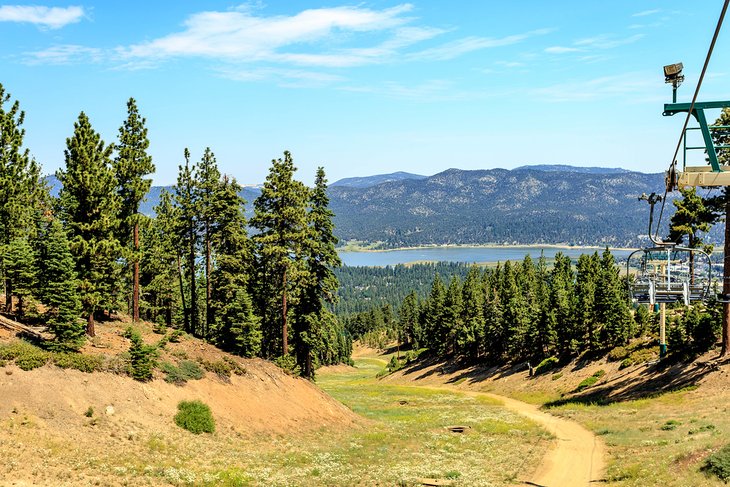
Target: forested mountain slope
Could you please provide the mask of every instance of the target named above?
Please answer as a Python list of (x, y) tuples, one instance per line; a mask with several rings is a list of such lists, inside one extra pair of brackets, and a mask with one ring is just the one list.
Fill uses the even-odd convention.
[[(526, 167), (514, 170), (497, 169), (468, 171), (451, 169), (422, 180), (408, 180), (384, 183), (367, 188), (330, 187), (331, 206), (336, 215), (335, 221), (338, 237), (343, 240), (380, 241), (386, 247), (438, 244), (520, 243), (564, 243), (583, 245), (633, 246), (640, 242), (639, 235), (647, 233), (648, 204), (637, 200), (641, 193), (660, 192), (664, 186), (662, 174), (647, 174), (632, 172), (595, 173), (570, 170), (545, 170)], [(670, 213), (673, 207), (670, 203), (667, 208)]]
[[(537, 165), (514, 169), (464, 170), (452, 169), (427, 177), (404, 173), (345, 179), (332, 183), (329, 188), (330, 206), (335, 213), (336, 234), (341, 241), (355, 240), (380, 243), (385, 248), (438, 244), (456, 244), (511, 243), (530, 244), (561, 243), (583, 245), (635, 246), (647, 243), (648, 205), (637, 198), (643, 193), (663, 192), (664, 174), (647, 174), (616, 168), (585, 168), (562, 165)], [(163, 187), (169, 191), (171, 187), (153, 186), (141, 209), (144, 214), (153, 214)], [(253, 201), (260, 193), (259, 187), (247, 186), (240, 191), (248, 203), (246, 208), (247, 218), (253, 214)], [(666, 233), (668, 220), (675, 208), (669, 202), (665, 209), (661, 234)], [(51, 175), (47, 181), (53, 188), (58, 182)], [(720, 229), (714, 229), (709, 239), (720, 234)]]

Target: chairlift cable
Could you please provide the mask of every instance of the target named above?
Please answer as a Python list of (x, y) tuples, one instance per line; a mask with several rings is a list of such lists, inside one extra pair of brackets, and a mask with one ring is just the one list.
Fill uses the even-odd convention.
[[(669, 172), (675, 164), (691, 116), (710, 60), (713, 52), (716, 41), (719, 35), (730, 0), (725, 0), (716, 27), (696, 88), (693, 96), (692, 101), (683, 125), (675, 151), (670, 163)], [(663, 214), (668, 192), (668, 186), (665, 190), (659, 217), (656, 228), (655, 237), (658, 237), (659, 228)]]

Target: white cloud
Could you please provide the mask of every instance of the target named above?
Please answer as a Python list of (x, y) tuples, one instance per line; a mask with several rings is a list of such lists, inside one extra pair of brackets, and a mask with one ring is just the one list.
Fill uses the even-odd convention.
[(588, 80), (566, 82), (532, 90), (533, 95), (543, 100), (555, 102), (567, 102), (590, 101), (608, 98), (619, 98), (625, 101), (638, 100), (648, 100), (648, 95), (655, 92), (656, 84), (655, 77), (649, 78), (641, 73), (626, 73), (617, 75), (601, 77)]
[(424, 50), (413, 54), (409, 58), (420, 60), (449, 60), (473, 51), (516, 44), (534, 36), (547, 34), (552, 31), (549, 29), (541, 29), (521, 34), (517, 34), (499, 38), (477, 37), (469, 37), (456, 40), (437, 47)]
[(300, 52), (304, 46), (330, 41), (335, 43), (340, 38), (351, 34), (395, 31), (393, 39), (380, 46), (380, 49), (390, 49), (430, 38), (443, 31), (435, 29), (397, 29), (412, 20), (403, 15), (413, 9), (409, 3), (378, 11), (356, 7), (343, 7), (312, 9), (290, 16), (256, 17), (250, 9), (219, 12), (211, 11), (194, 14), (184, 22), (185, 30), (144, 43), (133, 45), (121, 51), (123, 55), (133, 58), (159, 58), (198, 56), (236, 61), (271, 61), (330, 66), (347, 66), (368, 62), (373, 56), (366, 53), (343, 49), (328, 53), (312, 53)]
[(24, 62), (31, 65), (44, 64), (60, 65), (76, 63), (84, 61), (98, 62), (102, 59), (103, 53), (101, 49), (88, 47), (77, 45), (56, 45), (44, 50), (29, 53), (25, 53), (27, 57)]
[(656, 14), (661, 12), (663, 10), (659, 9), (650, 9), (652, 10), (647, 10), (639, 12), (632, 14), (632, 17), (642, 17)]
[(588, 48), (603, 49), (611, 49), (636, 42), (644, 37), (644, 34), (636, 34), (626, 38), (616, 38), (615, 36), (607, 35), (602, 35), (590, 38), (581, 39), (575, 42), (574, 45)]
[(554, 54), (559, 54), (576, 52), (580, 52), (582, 50), (579, 48), (573, 47), (557, 46), (553, 46), (545, 49), (546, 54), (547, 53)]
[(77, 6), (72, 6), (64, 8), (60, 7), (31, 6), (9, 5), (2, 5), (0, 8), (0, 22), (7, 22), (30, 23), (51, 29), (57, 29), (65, 26), (69, 24), (78, 22), (85, 16), (83, 7)]

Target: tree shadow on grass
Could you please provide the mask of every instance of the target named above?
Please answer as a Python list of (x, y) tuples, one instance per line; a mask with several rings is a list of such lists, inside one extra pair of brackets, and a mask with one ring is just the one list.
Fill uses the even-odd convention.
[(639, 373), (635, 368), (627, 369), (622, 373), (615, 375), (605, 382), (585, 392), (546, 403), (544, 407), (549, 408), (572, 404), (597, 405), (604, 405), (633, 400), (658, 397), (668, 393), (696, 388), (704, 377), (713, 372), (715, 368), (706, 363), (696, 362), (691, 363), (681, 362), (662, 361), (647, 365)]

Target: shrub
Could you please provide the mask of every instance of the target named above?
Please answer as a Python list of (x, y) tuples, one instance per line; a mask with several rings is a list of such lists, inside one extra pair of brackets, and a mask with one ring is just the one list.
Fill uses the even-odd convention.
[(705, 462), (701, 470), (708, 474), (714, 475), (726, 483), (730, 480), (730, 445), (726, 445), (718, 451), (709, 456)]
[(50, 354), (35, 346), (27, 342), (21, 341), (17, 341), (6, 345), (0, 346), (0, 359), (9, 361), (13, 360), (18, 367), (26, 371), (40, 367), (46, 364), (50, 358)]
[(557, 357), (549, 357), (540, 362), (534, 370), (534, 374), (537, 375), (552, 369), (557, 366), (559, 361)]
[(195, 434), (206, 433), (213, 433), (215, 429), (215, 423), (209, 407), (198, 399), (194, 401), (181, 401), (178, 405), (178, 412), (174, 418), (175, 424)]
[(214, 373), (220, 378), (226, 380), (230, 378), (233, 368), (229, 362), (222, 360), (213, 361), (209, 361), (201, 360), (201, 364), (206, 371)]
[(85, 413), (84, 412), (84, 416), (89, 418), (93, 417), (94, 411), (93, 407), (89, 406)]
[(554, 381), (560, 379), (563, 375), (563, 373), (561, 371), (560, 373), (556, 373), (551, 376), (551, 379)]
[(626, 359), (629, 355), (629, 351), (626, 347), (620, 346), (609, 351), (606, 358), (610, 361), (617, 361)]
[(674, 420), (667, 420), (663, 426), (662, 424), (661, 430), (668, 431), (674, 430), (678, 426), (682, 424), (680, 421)]
[(593, 374), (593, 375), (583, 380), (576, 388), (573, 392), (580, 392), (596, 384), (601, 377), (605, 375), (605, 371), (601, 369)]
[(280, 367), (286, 373), (290, 375), (299, 375), (299, 368), (294, 357), (289, 355), (277, 357), (274, 361), (274, 364)]
[(90, 373), (97, 371), (101, 371), (103, 367), (103, 359), (101, 356), (93, 355), (85, 355), (78, 353), (58, 353), (53, 355), (53, 363), (60, 368), (69, 369), (67, 368), (79, 370), (83, 372)]
[(204, 376), (204, 372), (197, 363), (187, 360), (183, 360), (176, 366), (168, 362), (162, 363), (161, 367), (162, 371), (166, 374), (165, 381), (179, 385), (185, 384), (188, 380), (199, 380)]
[(138, 331), (132, 330), (130, 338), (131, 342), (129, 353), (130, 354), (131, 376), (135, 379), (141, 381), (149, 381), (152, 377), (152, 369), (154, 368), (156, 356), (156, 347), (144, 344)]
[(177, 343), (181, 341), (182, 338), (184, 338), (185, 333), (181, 330), (174, 330), (169, 336), (169, 342), (173, 343)]

